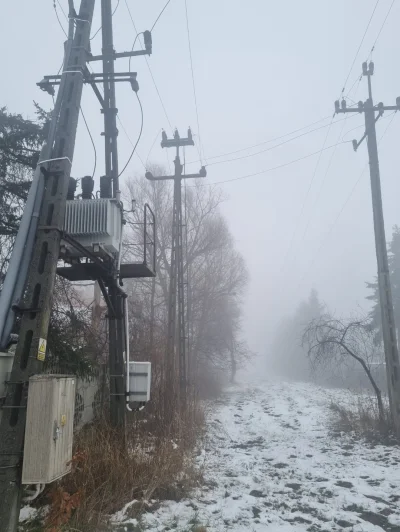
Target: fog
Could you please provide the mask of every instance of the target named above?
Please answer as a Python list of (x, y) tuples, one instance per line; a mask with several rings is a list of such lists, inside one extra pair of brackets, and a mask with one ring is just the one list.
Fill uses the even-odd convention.
[[(188, 2), (190, 33), (204, 163), (210, 162), (204, 186), (219, 182), (227, 197), (222, 207), (238, 247), (245, 258), (251, 276), (245, 303), (244, 335), (252, 349), (263, 354), (280, 319), (294, 310), (313, 288), (331, 311), (346, 315), (357, 309), (368, 309), (365, 284), (377, 275), (366, 145), (354, 154), (351, 143), (339, 143), (337, 147), (319, 151), (342, 140), (362, 137), (364, 117), (357, 115), (323, 128), (256, 156), (219, 164), (210, 164), (269, 148), (273, 143), (217, 159), (211, 157), (265, 142), (326, 118), (308, 129), (328, 125), (347, 76), (346, 91), (354, 101), (366, 98), (366, 81), (356, 82), (391, 4), (391, 0), (380, 1), (358, 55), (354, 58), (375, 5), (375, 0), (329, 1), (314, 0), (278, 2), (227, 0)], [(144, 114), (144, 132), (137, 150), (142, 160), (167, 166), (166, 154), (155, 140), (163, 127), (169, 134), (177, 126), (183, 133), (190, 124), (198, 144), (199, 134), (193, 93), (184, 0), (172, 0), (153, 32), (153, 54), (148, 60), (168, 117), (164, 111), (144, 58), (133, 58), (132, 69), (137, 71)], [(11, 111), (34, 117), (33, 99), (48, 110), (52, 99), (35, 85), (45, 74), (56, 74), (62, 61), (64, 36), (58, 24), (51, 1), (14, 0), (3, 4), (0, 31), (7, 46), (0, 58), (3, 77), (1, 102)], [(375, 46), (374, 99), (391, 106), (400, 93), (399, 40), (397, 36), (400, 5), (396, 2)], [(378, 124), (378, 139), (388, 127), (379, 147), (386, 232), (389, 238), (393, 224), (400, 223), (398, 208), (399, 117), (384, 117)], [(129, 86), (117, 85), (117, 105), (128, 135), (135, 142), (140, 128), (140, 114), (136, 99)], [(103, 171), (102, 148), (102, 118), (97, 100), (89, 87), (85, 87), (82, 106), (97, 146), (98, 177)], [(131, 50), (135, 34), (125, 3), (121, 0), (114, 17), (115, 46), (118, 51)], [(73, 169), (74, 177), (92, 173), (93, 150), (85, 127), (80, 123)], [(164, 4), (164, 0), (141, 2), (127, 0), (138, 32), (150, 28)], [(119, 131), (120, 165), (124, 165), (132, 147), (123, 131)], [(189, 171), (197, 172), (200, 165), (195, 147), (186, 151)], [(123, 177), (144, 174), (144, 167), (135, 157)], [(101, 31), (92, 42), (92, 53), (101, 53)], [(127, 61), (119, 61), (115, 69), (127, 70)], [(99, 26), (98, 8), (93, 28)], [(252, 173), (258, 175), (226, 182)], [(67, 8), (67, 0), (60, 0), (62, 7)], [(67, 25), (58, 7), (61, 22)]]

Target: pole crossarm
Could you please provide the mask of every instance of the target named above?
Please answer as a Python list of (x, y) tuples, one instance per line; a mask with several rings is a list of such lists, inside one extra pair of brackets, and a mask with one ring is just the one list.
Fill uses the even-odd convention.
[[(172, 180), (176, 179), (176, 175), (158, 176), (153, 176), (152, 172), (147, 171), (145, 175), (146, 179), (147, 179), (151, 181), (159, 181)], [(206, 167), (202, 166), (199, 172), (194, 174), (184, 174), (180, 176), (180, 177), (184, 179), (193, 178), (203, 178), (207, 176)]]
[[(143, 32), (144, 44), (144, 50), (135, 51), (133, 50), (125, 52), (113, 52), (113, 56), (112, 56), (114, 60), (121, 58), (126, 58), (147, 55), (151, 56), (152, 52), (152, 36), (150, 31), (147, 30)], [(91, 54), (89, 54), (87, 59), (89, 62), (103, 60), (105, 55), (98, 55), (94, 56)]]

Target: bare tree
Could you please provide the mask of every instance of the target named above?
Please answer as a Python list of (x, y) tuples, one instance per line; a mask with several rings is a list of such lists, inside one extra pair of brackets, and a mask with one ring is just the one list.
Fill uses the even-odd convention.
[[(224, 198), (220, 190), (194, 182), (194, 186), (187, 187), (183, 190), (185, 225), (188, 240), (184, 254), (184, 274), (188, 281), (187, 313), (188, 319), (190, 369), (192, 380), (199, 375), (206, 379), (217, 371), (234, 374), (250, 353), (244, 342), (238, 339), (240, 328), (241, 299), (247, 280), (247, 272), (242, 256), (235, 250), (233, 240), (225, 220), (218, 209)], [(142, 329), (148, 330), (141, 344), (142, 354), (149, 354), (149, 346), (152, 346), (150, 358), (160, 366), (155, 371), (162, 378), (167, 320), (171, 243), (172, 209), (172, 188), (168, 182), (150, 182), (139, 176), (128, 183), (126, 200), (136, 200), (137, 210), (129, 216), (125, 238), (128, 259), (140, 260), (141, 248), (136, 244), (141, 241), (142, 224), (141, 215), (142, 207), (147, 201), (157, 214), (157, 278), (152, 281), (135, 281), (128, 288), (132, 296), (131, 303), (137, 305), (141, 301)], [(164, 173), (163, 168), (151, 168), (155, 175)], [(136, 328), (140, 325), (137, 317)], [(131, 329), (135, 332), (135, 322)]]
[(334, 318), (327, 313), (309, 323), (304, 332), (302, 342), (303, 346), (307, 346), (309, 358), (314, 367), (320, 366), (325, 367), (332, 365), (338, 367), (348, 365), (349, 360), (354, 361), (362, 367), (375, 393), (380, 422), (384, 423), (385, 417), (381, 391), (376, 382), (371, 370), (373, 362), (377, 361), (379, 355), (374, 340), (374, 333), (368, 325), (368, 321), (364, 319), (358, 320), (354, 319), (344, 320)]

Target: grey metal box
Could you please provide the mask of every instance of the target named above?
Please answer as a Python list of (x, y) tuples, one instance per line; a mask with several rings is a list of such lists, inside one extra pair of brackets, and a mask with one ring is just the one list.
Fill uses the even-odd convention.
[[(100, 199), (80, 200), (70, 200), (66, 202), (66, 210), (64, 224), (65, 231), (87, 249), (94, 251), (93, 245), (98, 245), (103, 246), (109, 253), (119, 253), (122, 227), (122, 214), (120, 202), (115, 199), (98, 198)], [(68, 249), (69, 253), (75, 256), (81, 256), (81, 252), (63, 240), (62, 244)]]
[(129, 361), (130, 395), (130, 402), (146, 402), (150, 401), (151, 373), (151, 362), (143, 362)]
[(75, 397), (76, 378), (64, 375), (38, 375), (30, 378), (29, 384), (22, 479), (22, 484), (45, 484), (50, 483), (70, 472), (71, 468), (70, 462), (72, 458), (73, 428)]

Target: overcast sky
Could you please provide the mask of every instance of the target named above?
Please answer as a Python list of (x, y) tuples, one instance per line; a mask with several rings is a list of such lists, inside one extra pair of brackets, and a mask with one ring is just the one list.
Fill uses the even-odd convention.
[[(355, 115), (330, 126), (334, 101), (340, 94), (377, 0), (282, 0), (278, 2), (263, 0), (187, 0), (201, 137), (205, 158), (209, 163), (205, 185), (260, 172), (254, 176), (220, 184), (228, 197), (223, 207), (237, 245), (245, 257), (251, 277), (246, 303), (245, 334), (252, 348), (262, 352), (278, 319), (295, 308), (314, 286), (330, 308), (343, 316), (360, 308), (367, 309), (365, 283), (376, 276), (376, 266), (366, 145), (355, 154), (350, 143), (341, 143), (318, 154), (322, 148), (363, 135), (363, 116)], [(137, 71), (144, 112), (144, 132), (137, 151), (143, 160), (167, 165), (166, 154), (157, 141), (149, 152), (161, 128), (179, 127), (182, 135), (190, 124), (198, 144), (198, 130), (192, 85), (184, 0), (172, 0), (153, 31), (153, 54), (148, 61), (166, 110), (166, 117), (143, 56), (132, 60), (132, 69)], [(27, 117), (34, 117), (33, 99), (47, 109), (52, 105), (50, 97), (34, 85), (46, 74), (56, 74), (62, 62), (64, 36), (55, 16), (52, 0), (14, 0), (2, 3), (2, 16), (0, 21), (2, 82), (0, 104)], [(379, 37), (373, 56), (375, 64), (374, 88), (375, 100), (393, 105), (400, 92), (399, 32), (400, 2), (396, 1)], [(381, 175), (387, 236), (396, 222), (400, 225), (399, 147), (400, 116), (386, 116), (378, 123), (378, 139), (388, 127), (380, 146)], [(121, 0), (114, 17), (115, 46), (118, 51), (130, 50), (136, 34), (126, 8), (128, 2), (138, 32), (151, 27), (166, 0)], [(380, 1), (344, 91), (355, 101), (366, 98), (366, 81), (357, 82), (362, 63), (368, 56), (393, 0)], [(117, 85), (117, 107), (131, 141), (135, 142), (141, 125), (138, 104), (129, 86)], [(85, 87), (82, 106), (97, 144), (99, 175), (103, 173), (102, 117), (97, 100), (89, 87)], [(84, 125), (80, 123), (73, 170), (74, 177), (92, 173), (93, 151)], [(222, 164), (210, 164), (264, 150), (291, 137), (217, 159), (211, 157), (266, 142), (326, 118), (293, 136), (323, 126), (328, 126), (261, 154)], [(132, 147), (121, 129), (119, 140), (121, 166), (127, 158)], [(144, 173), (144, 167), (135, 156), (124, 177)], [(101, 32), (92, 41), (92, 53), (101, 53)], [(199, 159), (194, 147), (186, 152), (188, 160)], [(100, 1), (96, 2), (95, 31), (99, 26)], [(127, 70), (127, 61), (120, 60), (115, 69)], [(270, 169), (315, 153), (299, 161), (274, 170)], [(67, 12), (67, 0), (58, 0)], [(58, 6), (61, 23), (67, 24)], [(189, 170), (198, 172), (198, 161)]]

